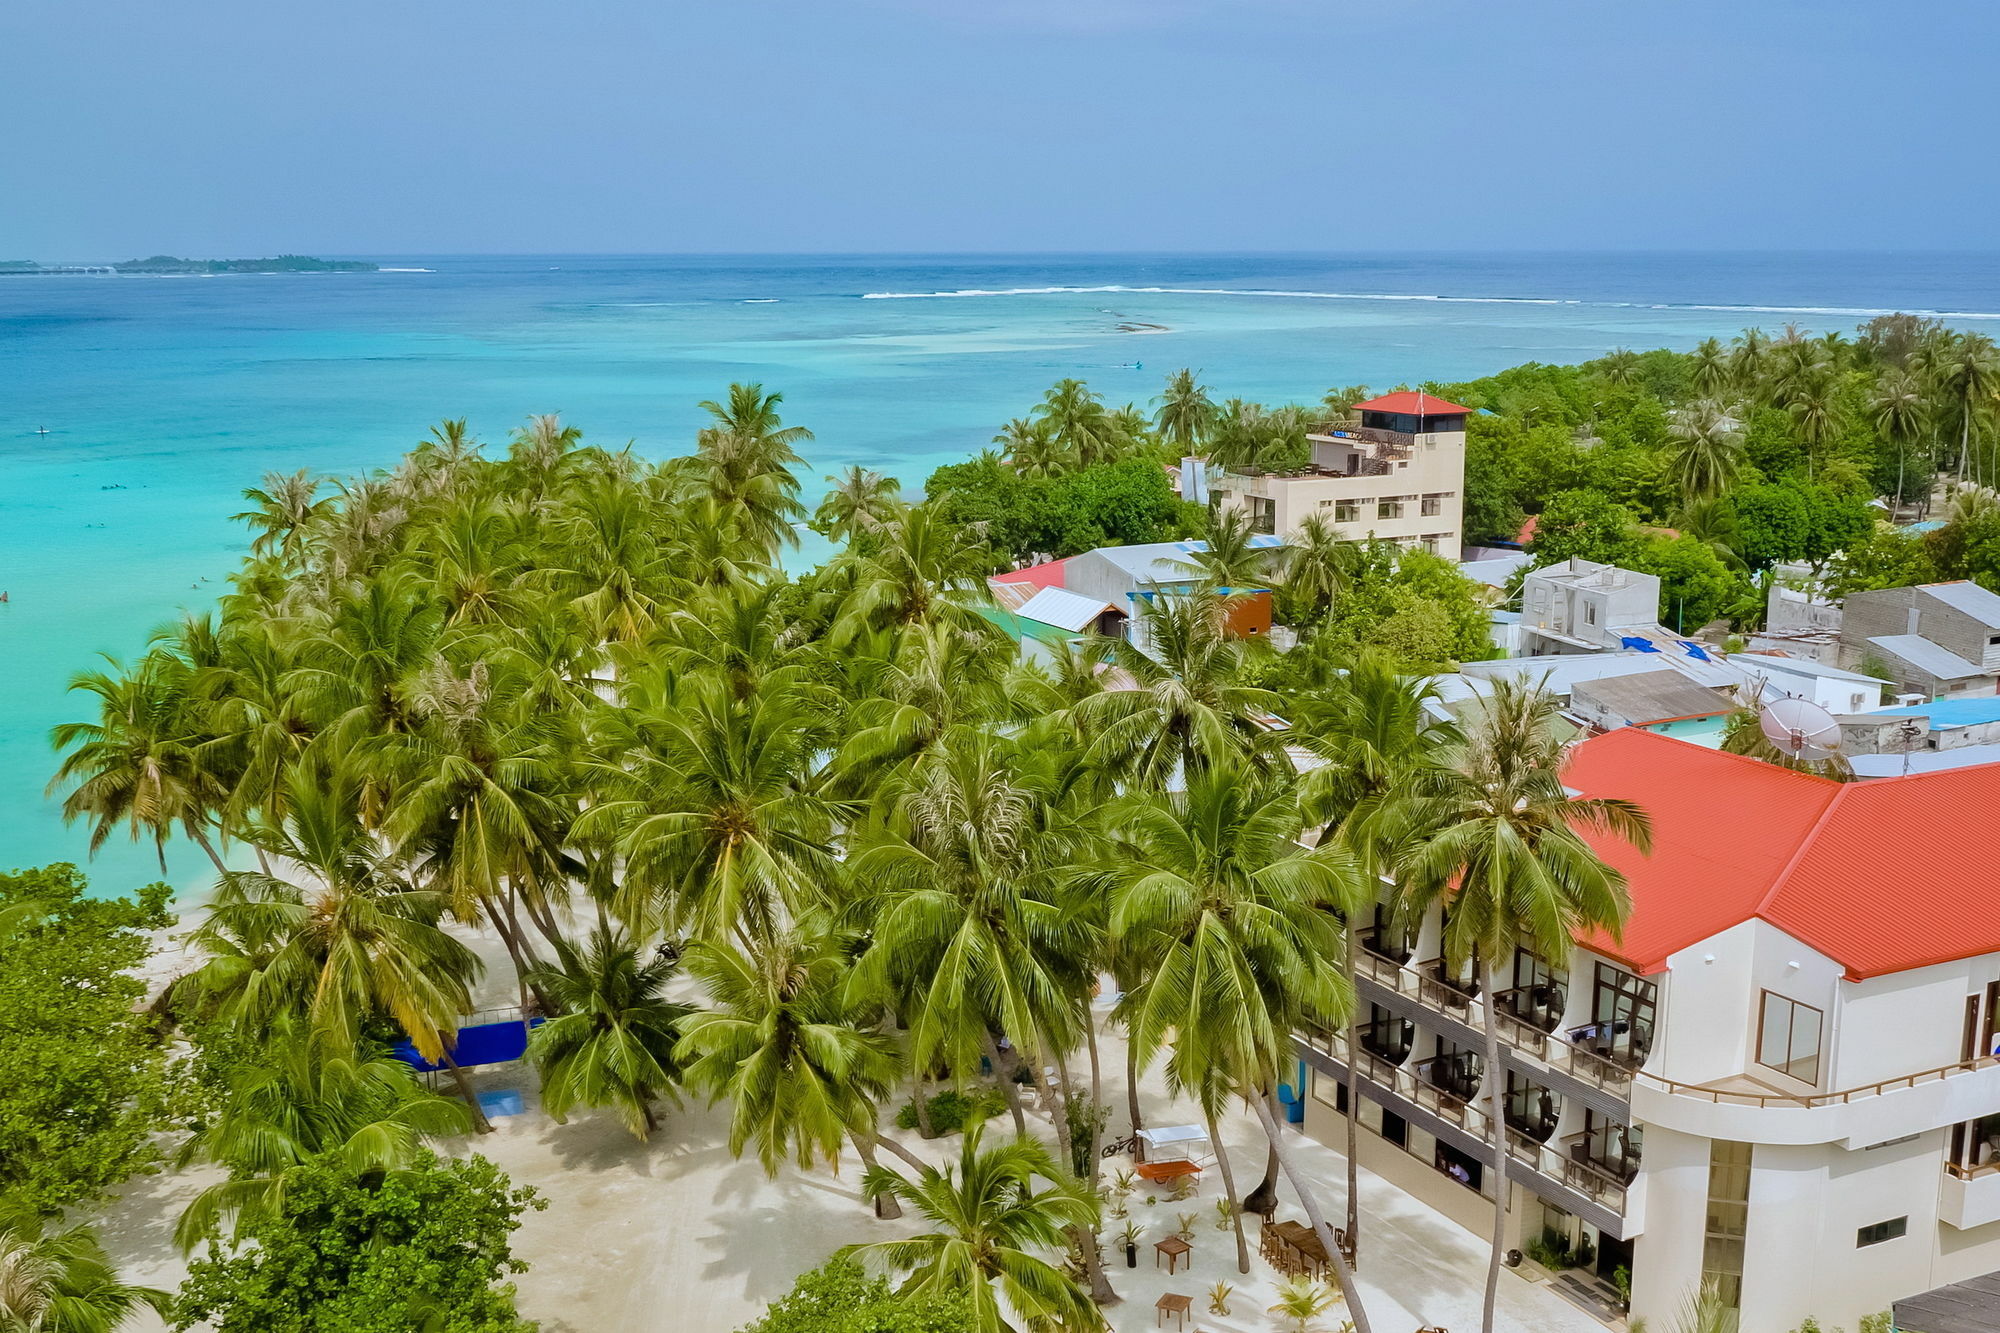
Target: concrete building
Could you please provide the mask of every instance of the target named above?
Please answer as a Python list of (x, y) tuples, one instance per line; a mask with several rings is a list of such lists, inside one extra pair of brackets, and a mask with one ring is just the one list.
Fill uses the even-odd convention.
[(1781, 696), (1806, 699), (1836, 714), (1855, 714), (1869, 711), (1881, 705), (1883, 689), (1891, 682), (1813, 660), (1755, 652), (1734, 653), (1729, 660), (1747, 674), (1765, 704)]
[(1316, 514), (1333, 523), (1340, 535), (1353, 539), (1382, 538), (1459, 559), (1462, 538), (1463, 480), (1466, 444), (1465, 419), (1471, 410), (1420, 391), (1402, 391), (1354, 405), (1352, 424), (1331, 425), (1309, 434), (1313, 457), (1308, 467), (1285, 473), (1242, 470), (1222, 473), (1213, 490), (1221, 505), (1247, 510), (1260, 533), (1293, 535), (1308, 515)]
[(1946, 698), (1995, 693), (2000, 687), (2000, 596), (1968, 580), (1852, 593), (1846, 599), (1840, 634), (1842, 666), (1857, 670), (1866, 662), (1878, 663), (1891, 674), (1899, 690)]
[[(1441, 960), (1442, 920), (1403, 922), (1379, 913), (1362, 934), (1357, 1038), (1321, 1028), (1299, 1034), (1307, 1132), (1333, 1145), (1345, 1141), (1346, 1069), (1357, 1062), (1361, 1162), (1484, 1235), (1500, 1199), (1510, 1246), (1549, 1236), (1592, 1251), (1591, 1269), (1606, 1286), (1621, 1267), (1629, 1277), (1633, 1314), (1666, 1325), (1688, 1294), (1715, 1282), (1747, 1333), (1796, 1329), (1807, 1317), (1848, 1329), (1899, 1299), (2000, 1267), (2000, 915), (1992, 910), (2000, 863), (1983, 823), (2000, 804), (2000, 765), (1845, 784), (1627, 728), (1578, 744), (1564, 780), (1583, 795), (1631, 798), (1652, 817), (1652, 854), (1603, 838), (1598, 851), (1629, 877), (1633, 911), (1620, 935), (1583, 934), (1566, 957), (1494, 959), (1501, 1067), (1488, 1069), (1475, 980)], [(1486, 1095), (1503, 1095), (1507, 1169), (1494, 1179)]]
[(1524, 656), (1590, 653), (1636, 646), (1623, 640), (1663, 634), (1658, 626), (1660, 582), (1655, 576), (1575, 557), (1565, 562), (1533, 570), (1523, 579), (1521, 634)]
[(1978, 696), (1878, 709), (1862, 715), (1840, 717), (1843, 750), (1851, 755), (1929, 753), (2000, 744), (2000, 696)]

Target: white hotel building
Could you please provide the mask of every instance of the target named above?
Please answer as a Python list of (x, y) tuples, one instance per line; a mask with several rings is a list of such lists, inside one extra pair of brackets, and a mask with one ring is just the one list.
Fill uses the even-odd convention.
[[(1633, 1312), (1660, 1327), (1707, 1278), (1721, 1286), (1747, 1333), (1787, 1333), (1809, 1317), (1848, 1329), (1898, 1299), (2000, 1268), (2000, 833), (2000, 765), (1841, 784), (1631, 728), (1595, 737), (1574, 749), (1566, 781), (1584, 794), (1634, 799), (1653, 819), (1652, 855), (1610, 842), (1599, 850), (1630, 876), (1634, 909), (1621, 938), (1582, 938), (1567, 959), (1513, 958), (1502, 969), (1503, 1070), (1486, 1070), (1473, 987), (1439, 965), (1439, 920), (1401, 930), (1378, 917), (1358, 972), (1362, 1163), (1484, 1234), (1496, 1194), (1506, 1202), (1513, 1247), (1553, 1230), (1573, 1243), (1588, 1238), (1599, 1276), (1628, 1270)], [(1301, 1033), (1307, 1132), (1336, 1147), (1344, 1143), (1345, 1034)], [(1509, 1158), (1505, 1181), (1493, 1181), (1480, 1092), (1488, 1078), (1504, 1078)]]

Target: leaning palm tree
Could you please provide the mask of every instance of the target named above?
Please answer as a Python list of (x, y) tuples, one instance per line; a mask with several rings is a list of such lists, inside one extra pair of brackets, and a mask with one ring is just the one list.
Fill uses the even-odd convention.
[[(846, 995), (847, 966), (837, 939), (815, 933), (789, 933), (767, 942), (752, 956), (722, 944), (695, 942), (687, 956), (688, 971), (705, 985), (712, 1007), (684, 1018), (678, 1052), (689, 1085), (731, 1105), (729, 1147), (738, 1156), (753, 1143), (758, 1160), (772, 1177), (788, 1157), (806, 1170), (823, 1161), (838, 1165), (843, 1139), (851, 1140), (866, 1168), (874, 1169), (878, 1145), (920, 1168), (921, 1161), (878, 1132), (877, 1109), (895, 1085), (898, 1064), (893, 1040), (866, 1020)], [(900, 1216), (892, 1192), (869, 1188), (883, 1217)]]
[(293, 474), (267, 473), (258, 487), (248, 488), (242, 494), (255, 508), (233, 516), (233, 520), (247, 523), (258, 531), (250, 546), (253, 556), (277, 555), (285, 568), (296, 569), (311, 527), (334, 509), (334, 499), (318, 495), (322, 483), (303, 468)]
[(19, 1210), (0, 1217), (0, 1329), (8, 1333), (109, 1333), (125, 1324), (144, 1306), (167, 1318), (172, 1311), (172, 1294), (166, 1291), (123, 1282), (93, 1231), (82, 1224), (54, 1230), (32, 1212)]
[(1109, 891), (1111, 943), (1139, 977), (1118, 1006), (1142, 1069), (1165, 1051), (1169, 1089), (1192, 1094), (1203, 1110), (1231, 1206), (1241, 1273), (1250, 1269), (1234, 1175), (1216, 1129), (1216, 1118), (1232, 1094), (1260, 1102), (1274, 1092), (1285, 1035), (1309, 1012), (1340, 1021), (1354, 1004), (1351, 986), (1336, 966), (1340, 938), (1334, 912), (1354, 913), (1367, 891), (1356, 860), (1341, 846), (1326, 843), (1307, 853), (1296, 844), (1304, 819), (1295, 794), (1275, 778), (1227, 766), (1192, 775), (1185, 792), (1168, 797), (1134, 796), (1113, 807), (1111, 865), (1097, 876)]
[(1715, 402), (1704, 400), (1683, 410), (1669, 428), (1663, 460), (1668, 476), (1673, 479), (1684, 501), (1691, 504), (1719, 497), (1733, 483), (1743, 467), (1745, 455), (1740, 431)]
[(563, 939), (555, 945), (556, 961), (537, 968), (529, 975), (558, 1011), (531, 1033), (527, 1053), (540, 1078), (543, 1108), (560, 1124), (575, 1106), (611, 1106), (631, 1133), (644, 1142), (658, 1125), (653, 1100), (671, 1090), (680, 1073), (675, 1055), (681, 1024), (694, 1010), (666, 999), (664, 991), (676, 973), (676, 962), (665, 948), (642, 960), (638, 946), (610, 929), (598, 929), (584, 947)]
[(419, 1157), (426, 1139), (467, 1133), (474, 1126), (465, 1105), (426, 1090), (407, 1063), (348, 1045), (338, 1038), (314, 1034), (285, 1019), (272, 1028), (261, 1053), (231, 1074), (219, 1111), (180, 1147), (176, 1161), (181, 1168), (200, 1161), (227, 1169), (230, 1177), (203, 1190), (187, 1207), (176, 1227), (175, 1240), (184, 1253), (231, 1225), (236, 1228), (278, 1210), (296, 1167), (329, 1151), (355, 1171), (384, 1172), (406, 1169)]
[(220, 874), (227, 869), (208, 835), (229, 797), (228, 782), (217, 770), (204, 706), (189, 666), (168, 652), (154, 651), (124, 673), (86, 672), (73, 677), (69, 689), (96, 697), (97, 721), (64, 723), (51, 730), (52, 745), (66, 752), (48, 791), (70, 787), (61, 807), (65, 822), (86, 821), (90, 826), (89, 848), (93, 856), (121, 824), (127, 827), (134, 842), (150, 837), (165, 875), (165, 841), (177, 827), (200, 846)]
[(1103, 1328), (1103, 1318), (1082, 1289), (1043, 1255), (1059, 1249), (1073, 1231), (1093, 1228), (1098, 1220), (1098, 1203), (1082, 1185), (1067, 1178), (1046, 1148), (1024, 1137), (986, 1149), (983, 1123), (966, 1126), (957, 1165), (920, 1167), (914, 1178), (880, 1167), (869, 1170), (864, 1186), (870, 1193), (890, 1195), (918, 1209), (935, 1229), (912, 1238), (844, 1248), (842, 1256), (877, 1257), (898, 1273), (909, 1273), (900, 1290), (908, 1297), (947, 1292), (966, 1296), (971, 1309), (970, 1333), (1012, 1333), (1016, 1330), (1079, 1333)]
[[(1567, 737), (1556, 698), (1534, 685), (1502, 680), (1478, 705), (1460, 740), (1445, 757), (1453, 772), (1437, 793), (1409, 801), (1407, 843), (1396, 875), (1412, 918), (1436, 905), (1448, 907), (1442, 949), (1450, 966), (1475, 966), (1485, 1037), (1486, 1097), (1494, 1179), (1507, 1179), (1505, 1099), (1493, 973), (1523, 947), (1546, 959), (1564, 958), (1578, 933), (1599, 928), (1617, 934), (1630, 911), (1624, 875), (1601, 859), (1584, 834), (1613, 835), (1646, 852), (1650, 846), (1650, 823), (1644, 812), (1627, 800), (1573, 796), (1564, 786), (1561, 772)], [(1498, 1192), (1481, 1328), (1492, 1331), (1505, 1232), (1505, 1190)]]

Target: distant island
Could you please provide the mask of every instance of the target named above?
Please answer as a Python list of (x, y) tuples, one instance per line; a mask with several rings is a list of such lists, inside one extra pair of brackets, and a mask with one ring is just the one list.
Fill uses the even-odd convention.
[(111, 272), (138, 275), (183, 275), (366, 272), (378, 271), (377, 264), (360, 261), (327, 260), (309, 256), (287, 254), (269, 258), (247, 259), (191, 259), (162, 255), (105, 265), (46, 265), (30, 260), (0, 261), (0, 275), (13, 274), (39, 275)]

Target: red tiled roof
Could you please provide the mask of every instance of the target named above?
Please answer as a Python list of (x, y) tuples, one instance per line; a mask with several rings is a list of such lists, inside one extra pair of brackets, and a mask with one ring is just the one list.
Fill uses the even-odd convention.
[(990, 581), (996, 583), (1027, 583), (1039, 588), (1062, 586), (1063, 571), (1068, 560), (1060, 559), (993, 576)]
[(1405, 390), (1355, 404), (1353, 410), (1413, 415), (1467, 415), (1471, 409), (1450, 402), (1434, 395)]
[(1977, 766), (1902, 777), (1841, 783), (1636, 729), (1624, 728), (1575, 746), (1564, 779), (1586, 795), (1630, 798), (1650, 814), (1654, 851), (1645, 857), (1618, 839), (1593, 838), (1602, 856), (1629, 876), (1634, 909), (1620, 940), (1594, 935), (1579, 942), (1648, 973), (1662, 969), (1670, 955), (1752, 918), (1763, 919), (1838, 962), (1857, 980), (2000, 951), (2000, 912), (1994, 911), (2000, 864), (1994, 841), (1978, 832), (2000, 805), (2000, 765)]

